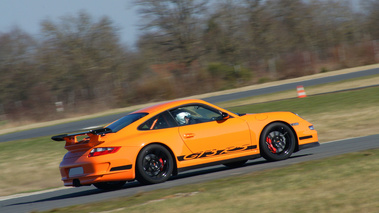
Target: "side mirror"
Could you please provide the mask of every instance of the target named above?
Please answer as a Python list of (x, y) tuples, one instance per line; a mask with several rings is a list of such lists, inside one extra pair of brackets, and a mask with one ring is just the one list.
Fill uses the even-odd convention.
[(221, 120), (226, 120), (230, 118), (230, 115), (228, 113), (222, 112), (221, 115)]

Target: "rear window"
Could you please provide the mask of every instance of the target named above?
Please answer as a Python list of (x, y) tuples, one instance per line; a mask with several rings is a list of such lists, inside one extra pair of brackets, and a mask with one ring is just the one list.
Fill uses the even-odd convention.
[(176, 122), (175, 121), (170, 114), (166, 111), (150, 119), (138, 127), (139, 130), (146, 130), (163, 129), (172, 127), (177, 126)]
[(123, 117), (114, 122), (108, 126), (106, 127), (112, 130), (111, 131), (112, 133), (117, 132), (125, 127), (138, 120), (147, 115), (149, 114), (147, 113), (133, 113), (135, 114), (130, 114)]

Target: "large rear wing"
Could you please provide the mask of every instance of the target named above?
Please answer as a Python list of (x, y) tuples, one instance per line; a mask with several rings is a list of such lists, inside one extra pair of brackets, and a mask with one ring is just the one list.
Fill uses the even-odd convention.
[[(55, 141), (66, 141), (65, 148), (70, 151), (82, 149), (90, 148), (99, 144), (103, 143), (103, 141), (99, 141), (100, 136), (113, 132), (108, 128), (100, 128), (102, 129), (91, 130), (86, 132), (82, 132), (69, 134), (64, 134), (53, 136), (51, 139)], [(78, 137), (81, 136), (85, 136), (85, 135), (89, 137), (87, 137), (79, 140)]]
[(89, 132), (84, 132), (69, 134), (65, 134), (53, 136), (51, 139), (55, 141), (68, 141), (66, 140), (72, 137), (75, 137), (89, 134), (91, 132), (87, 131)]

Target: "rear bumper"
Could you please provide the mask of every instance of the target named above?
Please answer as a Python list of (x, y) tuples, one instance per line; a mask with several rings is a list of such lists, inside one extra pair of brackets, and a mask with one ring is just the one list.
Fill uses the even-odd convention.
[[(130, 180), (134, 180), (135, 178), (134, 168), (131, 164), (114, 167), (111, 166), (111, 163), (103, 163), (99, 164), (77, 164), (74, 166), (60, 167), (61, 176), (65, 186), (75, 186), (88, 185), (99, 182), (117, 181)], [(83, 168), (83, 174), (70, 174), (70, 169)]]
[(119, 181), (123, 181), (134, 180), (135, 178), (134, 174), (135, 173), (130, 170), (128, 171), (111, 173), (101, 174), (87, 174), (83, 176), (63, 177), (62, 180), (64, 184), (64, 186), (74, 186), (76, 187), (86, 185), (90, 185), (94, 183), (101, 182)]
[(79, 153), (81, 152), (75, 153), (70, 152), (66, 154), (59, 167), (61, 175), (63, 181), (65, 186), (74, 186), (89, 185), (95, 183), (101, 182), (118, 181), (127, 181), (135, 179), (135, 175), (134, 160), (133, 161), (134, 155), (130, 152), (135, 151), (130, 148), (123, 148), (117, 153), (101, 156), (92, 157), (88, 157), (88, 152), (90, 151)]

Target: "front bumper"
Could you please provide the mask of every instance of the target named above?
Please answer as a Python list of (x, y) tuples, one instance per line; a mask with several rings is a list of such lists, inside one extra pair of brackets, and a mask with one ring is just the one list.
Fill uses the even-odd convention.
[(298, 147), (297, 151), (303, 149), (315, 147), (320, 145), (318, 139), (318, 133), (310, 123), (306, 123), (304, 124), (296, 126), (293, 126), (295, 130), (297, 135)]

